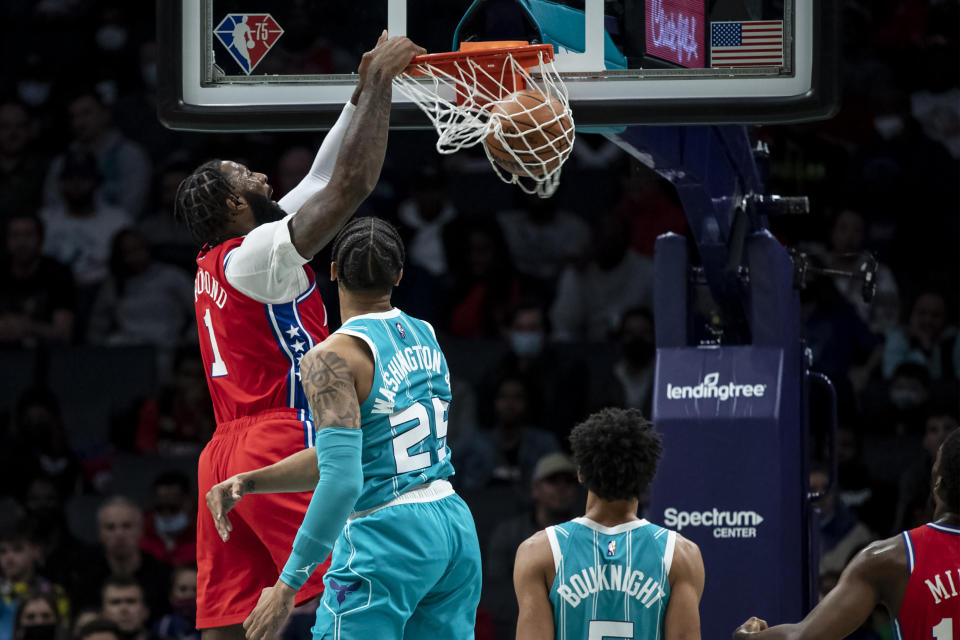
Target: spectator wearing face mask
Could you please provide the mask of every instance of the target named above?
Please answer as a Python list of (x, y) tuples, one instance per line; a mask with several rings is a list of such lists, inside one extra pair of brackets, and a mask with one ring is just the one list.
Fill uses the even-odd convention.
[[(548, 341), (549, 329), (546, 311), (537, 299), (528, 299), (519, 303), (508, 313), (503, 338), (508, 346), (508, 350), (496, 367), (485, 376), (480, 385), (480, 397), (489, 397), (496, 393), (497, 385), (506, 377), (517, 377), (524, 380), (528, 389), (535, 397), (531, 398), (532, 406), (539, 407), (537, 425), (552, 432), (559, 442), (566, 442), (566, 436), (575, 423), (586, 416), (588, 384), (584, 363), (567, 348), (562, 351)], [(493, 406), (483, 408), (480, 418), (481, 422), (490, 424)]]
[(163, 563), (178, 565), (196, 562), (196, 530), (190, 480), (183, 474), (178, 472), (166, 472), (157, 477), (153, 484), (153, 508), (144, 515), (144, 533), (140, 543), (141, 549), (151, 554)]
[(16, 637), (16, 627), (21, 611), (32, 597), (41, 597), (52, 603), (57, 622), (69, 620), (70, 604), (63, 588), (38, 575), (41, 553), (33, 538), (33, 532), (26, 521), (20, 520), (0, 531), (0, 638), (7, 640)]
[(62, 640), (66, 635), (63, 624), (67, 618), (58, 612), (57, 600), (53, 594), (47, 593), (31, 593), (23, 598), (17, 611), (14, 627), (13, 640)]
[(155, 635), (178, 640), (200, 640), (201, 634), (196, 628), (197, 569), (195, 565), (184, 565), (176, 567), (173, 574), (170, 596), (171, 613), (166, 615), (155, 625), (154, 630)]

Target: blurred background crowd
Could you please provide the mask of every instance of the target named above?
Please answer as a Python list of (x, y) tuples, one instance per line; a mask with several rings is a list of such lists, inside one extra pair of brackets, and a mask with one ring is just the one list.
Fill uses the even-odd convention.
[[(177, 185), (200, 161), (213, 157), (239, 160), (269, 175), (276, 199), (298, 183), (309, 167), (323, 134), (191, 134), (166, 130), (155, 118), (157, 80), (153, 4), (115, 0), (4, 0), (0, 13), (5, 28), (0, 73), (0, 640), (133, 640), (194, 638), (196, 467), (199, 453), (215, 428), (193, 317), (192, 284), (197, 247), (172, 218)], [(449, 435), (458, 487), (474, 511), (484, 552), (485, 584), (477, 638), (513, 637), (512, 563), (517, 544), (536, 530), (579, 514), (585, 500), (566, 452), (568, 430), (592, 410), (611, 405), (636, 407), (650, 415), (655, 355), (652, 291), (654, 241), (661, 232), (688, 233), (682, 206), (671, 184), (599, 136), (580, 135), (556, 197), (540, 201), (497, 181), (481, 153), (437, 156), (432, 132), (392, 132), (381, 182), (359, 214), (377, 214), (398, 225), (409, 255), (395, 304), (437, 326), (455, 379)], [(957, 423), (960, 356), (957, 321), (960, 280), (960, 93), (957, 0), (845, 0), (842, 55), (843, 103), (838, 116), (827, 122), (751, 129), (751, 135), (769, 145), (769, 192), (810, 197), (812, 214), (771, 223), (783, 243), (804, 250), (816, 265), (847, 270), (868, 250), (880, 261), (877, 296), (865, 304), (858, 284), (841, 277), (819, 277), (801, 292), (806, 337), (815, 368), (831, 378), (839, 394), (838, 483), (821, 498), (822, 591), (829, 590), (849, 558), (868, 542), (928, 520), (931, 455)], [(305, 69), (319, 73), (341, 54), (307, 33), (293, 47)], [(825, 489), (830, 474), (820, 450), (812, 452), (811, 490)], [(881, 611), (856, 637), (888, 638)], [(322, 287), (333, 330), (338, 325), (336, 286)], [(329, 255), (314, 260), (322, 285)], [(305, 634), (309, 616), (291, 625)]]

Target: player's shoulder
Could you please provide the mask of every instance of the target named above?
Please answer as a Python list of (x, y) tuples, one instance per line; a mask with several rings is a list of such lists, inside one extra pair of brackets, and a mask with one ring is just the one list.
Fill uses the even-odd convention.
[(671, 565), (669, 573), (671, 581), (680, 576), (702, 574), (704, 570), (704, 565), (701, 552), (698, 545), (681, 534), (668, 529), (674, 538), (672, 556), (669, 560)]
[(899, 578), (909, 574), (910, 567), (905, 536), (908, 532), (903, 532), (892, 537), (872, 542), (855, 555), (848, 566), (848, 570), (869, 579), (876, 579), (885, 580), (891, 578)]
[(357, 336), (341, 332), (334, 332), (307, 352), (304, 359), (308, 367), (317, 364), (328, 367), (336, 365), (346, 365), (352, 371), (355, 376), (367, 373), (374, 359), (370, 346), (367, 340)]
[(537, 570), (546, 569), (553, 566), (553, 555), (549, 538), (546, 530), (540, 530), (525, 539), (518, 547), (516, 555), (516, 564), (522, 568), (530, 570)]

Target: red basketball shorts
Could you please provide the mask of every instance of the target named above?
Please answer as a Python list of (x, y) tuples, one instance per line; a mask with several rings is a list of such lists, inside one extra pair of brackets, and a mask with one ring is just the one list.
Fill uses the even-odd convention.
[[(226, 543), (218, 535), (205, 501), (205, 495), (212, 486), (238, 473), (256, 469), (275, 463), (313, 444), (312, 426), (297, 418), (299, 414), (294, 408), (267, 411), (219, 425), (213, 437), (204, 449), (199, 459), (198, 480), (197, 560), (198, 568), (196, 628), (220, 627), (243, 622), (253, 609), (263, 588), (274, 585), (282, 570), (313, 493), (247, 494), (228, 515), (233, 529)], [(329, 565), (329, 557), (298, 592), (298, 605), (323, 591), (323, 576)]]

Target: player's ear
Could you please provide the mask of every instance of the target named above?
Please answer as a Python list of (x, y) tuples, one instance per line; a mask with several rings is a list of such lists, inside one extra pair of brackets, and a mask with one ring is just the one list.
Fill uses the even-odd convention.
[(331, 261), (330, 266), (330, 281), (336, 281), (338, 278), (338, 271), (336, 262)]
[(231, 195), (227, 199), (226, 204), (232, 215), (238, 215), (244, 209), (249, 207), (249, 206), (246, 200), (243, 196)]
[(394, 286), (398, 286), (403, 276), (403, 270), (402, 267), (398, 275), (394, 284)]

